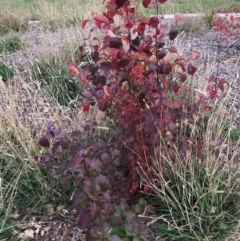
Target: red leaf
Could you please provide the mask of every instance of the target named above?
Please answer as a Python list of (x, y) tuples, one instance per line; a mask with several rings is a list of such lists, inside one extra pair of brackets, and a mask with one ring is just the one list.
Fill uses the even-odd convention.
[(81, 25), (82, 28), (84, 29), (89, 20), (87, 20), (87, 19), (83, 21)]
[(166, 2), (168, 0), (158, 0), (158, 2), (162, 4)]
[(129, 29), (133, 28), (134, 24), (134, 21), (130, 20), (126, 20), (128, 21), (124, 21), (123, 26), (127, 28), (128, 29)]
[(131, 188), (131, 192), (130, 190), (131, 193), (135, 193), (139, 186), (139, 181), (137, 180), (133, 181), (132, 180)]
[(189, 75), (194, 75), (195, 71), (196, 73), (197, 68), (190, 63), (188, 65), (188, 70), (187, 70)]
[(115, 0), (115, 3), (117, 7), (117, 9), (121, 8), (127, 1), (128, 0)]
[(149, 8), (148, 7), (151, 2), (151, 0), (143, 0), (142, 3), (142, 4), (145, 8)]
[(211, 75), (208, 80), (209, 84), (211, 82), (213, 82), (218, 78), (214, 75)]
[(78, 68), (73, 64), (71, 63), (68, 65), (69, 69), (69, 75), (73, 77), (74, 76), (76, 76), (79, 72)]
[(107, 101), (103, 100), (105, 99), (100, 99), (98, 100), (97, 101), (98, 109), (101, 111), (106, 111), (108, 107)]
[(109, 20), (106, 16), (97, 14), (95, 13), (91, 14), (93, 15), (94, 24), (99, 28), (103, 27), (101, 26), (107, 24), (109, 23)]
[(90, 108), (89, 104), (88, 103), (84, 103), (82, 106), (83, 113), (84, 112), (89, 112)]
[(94, 13), (93, 19), (97, 21), (105, 23), (109, 23), (109, 21), (107, 17), (103, 15), (95, 14)]
[(157, 27), (159, 23), (160, 22), (158, 17), (151, 17), (148, 24), (150, 27), (157, 28)]

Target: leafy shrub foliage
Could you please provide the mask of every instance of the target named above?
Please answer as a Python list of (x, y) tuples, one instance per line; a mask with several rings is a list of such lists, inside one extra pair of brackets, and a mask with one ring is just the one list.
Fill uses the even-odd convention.
[[(92, 18), (90, 35), (85, 38), (86, 44), (79, 47), (81, 55), (79, 59), (90, 58), (90, 62), (80, 66), (74, 63), (69, 64), (70, 73), (77, 79), (85, 101), (82, 106), (83, 112), (88, 112), (92, 105), (96, 105), (99, 110), (104, 112), (113, 121), (115, 128), (114, 134), (106, 141), (93, 134), (98, 123), (89, 123), (83, 131), (63, 132), (60, 127), (55, 127), (52, 122), (38, 143), (49, 150), (37, 158), (40, 166), (49, 170), (52, 176), (51, 186), (54, 187), (59, 181), (67, 191), (73, 179), (76, 187), (73, 197), (73, 205), (77, 208), (80, 218), (79, 228), (87, 230), (88, 240), (151, 240), (149, 231), (144, 224), (131, 210), (130, 200), (135, 197), (141, 192), (151, 192), (151, 187), (141, 185), (141, 179), (149, 179), (153, 177), (150, 170), (156, 159), (156, 152), (169, 157), (173, 162), (175, 157), (174, 148), (179, 149), (179, 155), (183, 158), (190, 149), (194, 149), (199, 159), (204, 160), (201, 142), (185, 135), (179, 135), (182, 123), (193, 124), (202, 112), (211, 110), (213, 102), (224, 94), (226, 81), (214, 76), (210, 77), (206, 95), (196, 93), (185, 84), (187, 79), (195, 74), (197, 69), (192, 62), (201, 55), (198, 50), (193, 50), (191, 55), (186, 59), (178, 55), (177, 50), (173, 43), (178, 34), (178, 30), (173, 25), (169, 32), (162, 18), (154, 17), (140, 19), (136, 17), (135, 8), (131, 1), (125, 0), (109, 0), (104, 2), (106, 10), (103, 14), (92, 13)], [(145, 8), (155, 7), (159, 4), (163, 4), (165, 0), (152, 1), (144, 0), (141, 2)], [(96, 31), (100, 31), (104, 34), (103, 39), (91, 35)], [(82, 28), (89, 24), (90, 20), (83, 20)], [(176, 20), (182, 20), (181, 14), (176, 14)], [(160, 158), (157, 165), (162, 166)]]
[[(140, 223), (135, 213), (131, 212), (128, 207), (126, 200), (130, 187), (127, 174), (127, 166), (125, 161), (121, 159), (121, 152), (117, 149), (101, 141), (97, 141), (98, 137), (93, 134), (97, 123), (86, 126), (84, 131), (74, 131), (70, 133), (65, 133), (59, 128), (54, 127), (54, 123), (50, 123), (44, 136), (39, 140), (39, 144), (44, 147), (50, 147), (52, 148), (38, 159), (39, 166), (44, 167), (51, 172), (51, 180), (50, 184), (53, 189), (57, 184), (61, 184), (63, 189), (67, 192), (71, 189), (73, 180), (76, 188), (72, 198), (73, 205), (77, 210), (79, 214), (79, 228), (83, 230), (87, 229), (89, 240), (120, 240), (132, 240), (124, 237), (134, 237), (138, 240), (148, 240), (148, 231), (144, 224)], [(114, 236), (119, 235), (118, 239)]]
[[(212, 24), (220, 39), (220, 40), (225, 42), (226, 43), (230, 43), (237, 40), (239, 45), (240, 29), (240, 17), (239, 15), (240, 11), (240, 7), (235, 4), (233, 4), (230, 9), (230, 13), (229, 10), (224, 10), (216, 12), (213, 12), (213, 19)], [(222, 16), (217, 15), (217, 13), (222, 14)]]

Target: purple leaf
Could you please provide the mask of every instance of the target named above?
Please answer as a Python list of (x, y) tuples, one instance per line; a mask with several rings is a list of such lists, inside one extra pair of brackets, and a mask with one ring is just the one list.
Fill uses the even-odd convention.
[(102, 193), (104, 198), (105, 198), (106, 201), (111, 202), (112, 196), (111, 197), (111, 192), (112, 191), (108, 190)]
[(78, 228), (82, 230), (86, 230), (87, 229), (91, 226), (92, 222), (92, 217), (90, 211), (85, 210), (81, 212), (79, 216)]
[(100, 149), (105, 147), (107, 145), (103, 142), (96, 142), (92, 144), (92, 150), (95, 151), (99, 150)]
[(122, 42), (121, 38), (117, 37), (112, 37), (109, 42), (109, 46), (110, 48), (114, 48), (118, 49), (122, 47)]
[(81, 132), (79, 131), (72, 131), (71, 136), (72, 139), (77, 139), (81, 134)]
[(167, 54), (165, 50), (163, 48), (161, 51), (160, 49), (157, 53), (157, 58), (159, 59), (163, 59)]
[(105, 95), (103, 90), (101, 89), (97, 91), (96, 92), (96, 98), (98, 99), (102, 99), (104, 95)]
[(110, 157), (108, 153), (102, 153), (101, 155), (101, 159), (104, 163), (108, 163), (110, 161)]
[(62, 128), (60, 126), (59, 128), (55, 128), (52, 130), (56, 136), (60, 134), (62, 132)]
[(50, 143), (48, 139), (44, 136), (39, 140), (39, 145), (43, 147), (50, 147)]
[(77, 157), (75, 158), (68, 164), (67, 168), (70, 169), (74, 168), (85, 158), (81, 157)]
[(82, 91), (82, 96), (87, 98), (91, 98), (92, 97), (92, 93), (89, 91), (84, 91), (83, 93)]
[(91, 56), (92, 60), (96, 63), (100, 58), (99, 56), (99, 52), (97, 51), (93, 51), (95, 52), (91, 52)]
[(60, 142), (60, 146), (61, 146), (63, 150), (67, 150), (69, 146), (70, 142), (69, 144), (69, 141), (67, 137), (62, 137), (64, 138), (61, 138)]
[(98, 191), (97, 189), (94, 181), (90, 179), (86, 179), (84, 182), (84, 184), (83, 189), (86, 194), (87, 194), (90, 199), (94, 200), (98, 199), (98, 195), (97, 191)]
[(180, 77), (180, 82), (184, 83), (185, 82), (187, 78), (186, 74), (182, 74)]
[(60, 145), (60, 143), (58, 142), (56, 142), (53, 144), (52, 151), (53, 156), (56, 156), (58, 149)]
[(51, 129), (54, 125), (54, 122), (49, 122), (47, 126), (47, 129)]
[(115, 149), (111, 151), (111, 158), (114, 159), (115, 159), (120, 156), (121, 153), (120, 152), (118, 149)]
[(57, 185), (57, 183), (56, 179), (52, 178), (50, 182), (50, 187), (53, 188)]
[(92, 160), (90, 160), (90, 164), (89, 162), (90, 167), (100, 172), (102, 171), (102, 165), (103, 165), (101, 161), (99, 159), (95, 158)]
[(108, 240), (109, 241), (121, 241), (122, 239), (117, 235), (113, 235), (109, 237)]
[(171, 32), (170, 30), (169, 37), (170, 40), (174, 40), (177, 36), (178, 35), (178, 31), (176, 30), (172, 30)]
[(104, 99), (98, 99), (97, 103), (98, 107), (99, 110), (102, 111), (106, 111), (108, 106), (107, 103), (108, 102)]
[(196, 73), (197, 68), (190, 63), (188, 65), (188, 70), (187, 71), (189, 75), (194, 75), (195, 71)]
[(74, 192), (72, 199), (73, 205), (74, 207), (79, 206), (79, 201), (81, 200), (86, 196), (83, 190), (79, 188), (77, 188)]
[(167, 75), (171, 73), (172, 69), (172, 65), (169, 63), (165, 64), (162, 66), (162, 72)]
[(105, 176), (101, 174), (95, 178), (96, 181), (102, 184), (107, 184), (108, 186), (109, 182), (109, 179)]
[(173, 81), (171, 85), (171, 87), (175, 94), (178, 93), (178, 92), (180, 88), (176, 81)]
[(92, 217), (96, 217), (97, 216), (101, 213), (101, 206), (97, 205), (100, 203), (98, 202), (99, 203), (95, 202), (92, 202), (90, 206), (90, 212), (92, 216)]

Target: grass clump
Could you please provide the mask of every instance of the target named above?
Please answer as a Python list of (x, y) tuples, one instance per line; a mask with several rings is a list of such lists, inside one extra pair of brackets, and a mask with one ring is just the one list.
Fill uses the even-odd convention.
[(27, 20), (25, 19), (19, 18), (16, 16), (12, 14), (8, 14), (10, 15), (4, 15), (1, 17), (0, 18), (0, 36), (3, 35), (7, 34), (11, 32), (23, 32), (27, 30), (28, 26)]
[(219, 104), (207, 117), (200, 116), (192, 126), (184, 129), (181, 134), (197, 140), (202, 146), (202, 153), (205, 158), (201, 161), (193, 146), (187, 151), (185, 156), (180, 154), (177, 147), (172, 147), (175, 154), (174, 159), (165, 154), (160, 153), (156, 158), (152, 171), (153, 178), (152, 181), (146, 181), (153, 191), (147, 198), (148, 203), (152, 206), (154, 211), (151, 220), (148, 224), (154, 233), (160, 237), (160, 240), (166, 240), (170, 241), (177, 240), (181, 241), (196, 240), (202, 241), (223, 240), (233, 234), (238, 228), (240, 217), (240, 174), (238, 166), (239, 154), (239, 128), (232, 129), (233, 123), (230, 119), (226, 119), (227, 108), (227, 96)]
[(1, 61), (0, 62), (0, 76), (2, 76), (2, 80), (4, 81), (8, 81), (9, 79), (13, 78), (14, 74), (14, 70)]
[(240, 173), (228, 164), (224, 165), (220, 165), (215, 161), (210, 160), (204, 164), (193, 161), (187, 164), (183, 163), (172, 164), (168, 163), (168, 170), (162, 180), (163, 181), (161, 194), (151, 197), (149, 202), (154, 206), (157, 213), (161, 214), (162, 218), (152, 225), (154, 232), (163, 240), (217, 240), (222, 238), (237, 226), (240, 215), (239, 205), (240, 203), (240, 188), (239, 184), (240, 178)]
[(59, 52), (59, 54), (52, 56), (48, 59), (42, 59), (33, 63), (32, 68), (33, 78), (41, 83), (42, 86), (46, 91), (49, 96), (54, 98), (60, 105), (68, 106), (72, 106), (75, 100), (77, 100), (80, 94), (78, 85), (75, 79), (69, 76), (69, 70), (67, 65), (68, 61), (70, 61), (75, 58), (78, 54), (78, 50), (79, 49), (75, 48), (69, 50), (65, 49)]
[(24, 43), (19, 36), (15, 35), (10, 35), (12, 36), (1, 38), (0, 39), (0, 53), (3, 54), (10, 54), (18, 51), (24, 48)]
[(31, 208), (38, 206), (46, 201), (45, 199), (50, 191), (47, 182), (47, 176), (44, 176), (38, 169), (34, 160), (34, 156), (37, 152), (37, 149), (32, 138), (26, 129), (18, 127), (11, 116), (6, 118), (0, 127), (0, 205), (0, 237), (5, 238), (10, 235), (14, 227), (10, 217), (11, 214), (18, 213), (26, 214), (26, 210), (31, 211)]

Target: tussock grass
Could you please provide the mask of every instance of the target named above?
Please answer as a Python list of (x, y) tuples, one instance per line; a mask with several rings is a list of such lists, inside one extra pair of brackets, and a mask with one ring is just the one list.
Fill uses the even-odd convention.
[(25, 44), (21, 39), (19, 36), (15, 35), (11, 35), (7, 37), (0, 38), (0, 54), (10, 54), (18, 51), (24, 48)]
[(4, 14), (1, 18), (0, 16), (0, 36), (3, 35), (7, 34), (11, 32), (23, 32), (27, 30), (28, 26), (27, 20), (26, 16), (22, 15), (22, 13), (18, 13), (16, 10), (16, 14), (8, 13), (1, 13)]
[(68, 66), (68, 62), (74, 61), (79, 56), (80, 52), (79, 52), (77, 43), (72, 43), (60, 50), (56, 53), (47, 57), (38, 60), (32, 63), (32, 67), (31, 70), (33, 78), (36, 82), (36, 79), (46, 91), (47, 95), (55, 99), (60, 105), (71, 106), (73, 107), (74, 103), (78, 103), (81, 98), (80, 91), (77, 83), (75, 79), (70, 77), (69, 72)]
[(14, 70), (3, 62), (1, 60), (0, 62), (0, 76), (2, 76), (2, 80), (4, 81), (8, 81), (9, 79), (13, 78), (14, 74)]
[[(0, 118), (1, 122), (0, 129), (0, 201), (0, 233), (3, 233), (7, 231), (9, 227), (9, 215), (10, 215), (16, 212), (26, 211), (26, 208), (30, 208), (41, 203), (44, 199), (49, 191), (47, 177), (42, 174), (38, 169), (34, 160), (34, 156), (40, 151), (36, 144), (31, 131), (20, 123), (19, 122), (19, 115), (16, 110), (17, 106), (14, 100), (10, 100), (9, 106), (7, 107), (9, 110), (7, 114), (3, 110), (1, 106), (0, 111)], [(4, 86), (1, 82), (1, 91)]]
[[(145, 179), (146, 184), (152, 188), (153, 194), (148, 196), (147, 200), (154, 208), (154, 215), (151, 216), (148, 224), (155, 234), (159, 236), (161, 240), (223, 240), (233, 234), (236, 236), (239, 232), (237, 228), (240, 220), (240, 170), (238, 162), (240, 158), (239, 153), (240, 145), (239, 136), (233, 140), (233, 124), (231, 119), (225, 120), (226, 113), (229, 117), (229, 108), (227, 110), (228, 96), (220, 101), (212, 113), (206, 116), (203, 121), (202, 117), (197, 117), (194, 125), (188, 126), (184, 125), (181, 134), (197, 139), (203, 146), (203, 154), (206, 159), (202, 162), (196, 154), (194, 146), (183, 157), (179, 152), (177, 147), (172, 147), (175, 154), (174, 162), (169, 156), (158, 153), (153, 161), (155, 166), (152, 169), (153, 176), (151, 181)], [(164, 148), (164, 142), (161, 147)]]

